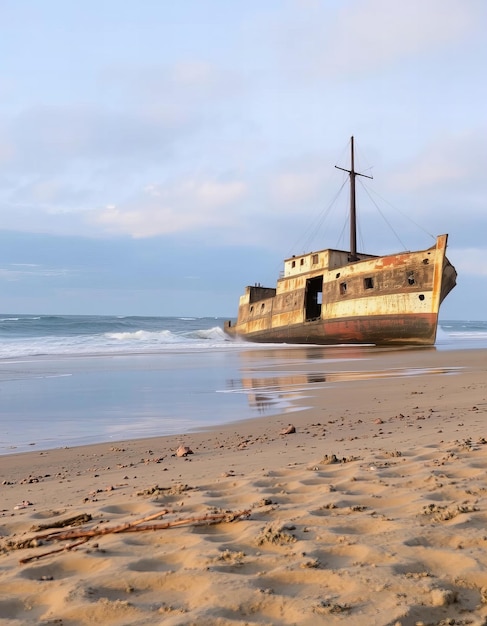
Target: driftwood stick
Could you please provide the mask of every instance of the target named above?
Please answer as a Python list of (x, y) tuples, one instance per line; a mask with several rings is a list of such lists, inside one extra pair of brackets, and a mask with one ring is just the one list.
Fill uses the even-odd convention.
[(123, 532), (130, 528), (135, 527), (151, 520), (156, 519), (165, 515), (170, 511), (166, 510), (163, 510), (156, 513), (137, 520), (132, 522), (113, 527), (97, 528), (89, 530), (79, 530), (59, 531), (42, 535), (38, 535), (33, 538), (34, 540), (55, 541), (59, 541), (85, 537), (91, 538), (91, 537)]
[(230, 512), (215, 514), (210, 514), (198, 517), (187, 518), (174, 520), (163, 524), (154, 524), (148, 525), (146, 522), (164, 515), (169, 511), (161, 511), (157, 513), (138, 520), (134, 522), (110, 528), (96, 529), (88, 531), (71, 531), (34, 538), (35, 539), (53, 540), (57, 541), (62, 540), (77, 539), (81, 540), (62, 548), (56, 549), (37, 555), (24, 558), (18, 561), (22, 564), (48, 556), (70, 550), (88, 541), (93, 537), (116, 533), (152, 531), (161, 530), (187, 525), (192, 525), (196, 526), (205, 525), (211, 525), (223, 522), (232, 522), (247, 516), (250, 514), (250, 510), (244, 510), (235, 513)]
[(43, 553), (23, 558), (19, 560), (19, 564), (25, 564), (35, 560), (37, 560), (47, 556), (62, 552), (69, 551), (87, 542), (90, 538), (83, 538), (82, 540), (66, 546)]
[(36, 532), (54, 528), (64, 528), (67, 526), (78, 526), (86, 523), (92, 520), (92, 515), (84, 513), (68, 518), (43, 524), (41, 524), (31, 528), (31, 531)]
[(140, 526), (126, 529), (121, 532), (137, 532), (161, 530), (188, 525), (196, 526), (207, 525), (212, 525), (224, 522), (232, 522), (248, 516), (250, 513), (249, 509), (235, 513), (225, 513), (208, 515), (197, 517), (175, 520), (161, 524), (156, 524)]
[(122, 532), (128, 528), (136, 527), (144, 523), (164, 516), (171, 511), (163, 510), (140, 519), (128, 524), (122, 525), (118, 528), (112, 529), (112, 533)]

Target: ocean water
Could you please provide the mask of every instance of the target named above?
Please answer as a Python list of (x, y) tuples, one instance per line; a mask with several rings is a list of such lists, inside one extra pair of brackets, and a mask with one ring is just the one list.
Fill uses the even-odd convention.
[[(223, 319), (183, 317), (63, 316), (8, 315), (0, 315), (0, 455), (22, 451), (179, 433), (279, 412), (291, 412), (297, 409), (297, 401), (307, 397), (310, 384), (325, 384), (319, 371), (333, 366), (334, 370), (369, 359), (380, 352), (377, 348), (350, 346), (333, 347), (256, 344), (229, 339), (223, 332)], [(487, 321), (442, 321), (439, 326), (435, 350), (446, 350), (487, 347)], [(304, 375), (310, 363), (316, 364), (316, 376)]]

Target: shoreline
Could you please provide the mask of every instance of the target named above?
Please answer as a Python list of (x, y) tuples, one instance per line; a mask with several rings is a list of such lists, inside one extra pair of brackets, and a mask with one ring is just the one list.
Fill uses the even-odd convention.
[[(487, 350), (391, 351), (358, 370), (353, 360), (327, 372), (329, 382), (303, 383), (321, 373), (320, 363), (308, 363), (296, 385), (296, 403), (309, 407), (299, 411), (250, 419), (189, 433), (1, 455), (0, 586), (9, 596), (0, 596), (0, 612), (9, 625), (42, 623), (57, 619), (69, 626), (100, 621), (109, 624), (315, 624), (362, 623), (414, 625), (418, 621), (435, 624), (448, 617), (464, 621), (466, 611), (474, 624), (483, 624), (487, 614), (482, 588), (487, 587), (484, 527), (487, 516), (487, 447)], [(91, 528), (131, 522), (170, 507), (167, 516), (192, 518), (216, 511), (250, 511), (249, 518), (217, 525), (102, 537), (94, 549), (87, 545), (20, 566), (19, 558), (43, 553), (48, 546), (11, 551), (9, 545), (32, 534), (32, 526), (86, 513), (92, 515)], [(178, 446), (188, 446), (194, 454), (177, 457)], [(291, 422), (297, 432), (281, 434)]]
[(193, 433), (287, 413), (299, 412), (307, 403), (301, 397), (335, 384), (352, 383), (354, 379), (403, 377), (420, 374), (421, 367), (430, 368), (443, 361), (454, 371), (463, 354), (474, 354), (486, 348), (480, 344), (479, 348), (394, 347), (382, 348), (359, 346), (326, 347), (318, 346), (271, 347), (212, 355), (205, 367), (201, 353), (193, 364), (182, 353), (175, 364), (175, 370), (162, 385), (158, 379), (166, 379), (169, 372), (166, 353), (116, 356), (81, 357), (75, 361), (70, 357), (49, 358), (47, 369), (43, 358), (21, 361), (14, 371), (7, 363), (0, 364), (3, 410), (0, 458), (14, 454), (143, 439)]
[[(487, 348), (457, 348), (453, 350), (432, 348), (391, 347), (379, 350), (358, 346), (356, 357), (340, 359), (343, 348), (334, 349), (338, 358), (323, 362), (315, 356), (310, 359), (308, 354), (295, 365), (277, 362), (276, 368), (270, 377), (266, 375), (264, 366), (256, 366), (252, 375), (252, 365), (244, 366), (249, 372), (247, 378), (242, 374), (242, 392), (246, 392), (249, 405), (254, 405), (254, 412), (259, 414), (221, 423), (183, 428), (178, 432), (137, 436), (116, 437), (95, 441), (67, 443), (55, 445), (46, 445), (36, 442), (10, 445), (0, 452), (0, 468), (2, 459), (15, 455), (48, 453), (58, 450), (83, 448), (107, 445), (119, 446), (125, 442), (138, 442), (187, 437), (217, 430), (241, 427), (248, 423), (252, 424), (286, 415), (292, 420), (294, 415), (313, 408), (312, 403), (319, 401), (320, 396), (329, 392), (330, 384), (357, 384), (366, 380), (398, 378), (433, 373), (444, 375), (459, 373), (461, 367), (481, 366), (484, 353), (487, 361)], [(354, 350), (354, 346), (346, 346), (343, 356), (347, 356)], [(290, 347), (291, 354), (298, 354), (300, 347)], [(155, 355), (141, 355), (134, 356), (153, 359)], [(312, 346), (312, 350), (320, 351), (321, 346)], [(269, 408), (272, 402), (277, 408)], [(259, 404), (263, 405), (262, 410), (258, 409)], [(278, 353), (283, 353), (283, 348)]]

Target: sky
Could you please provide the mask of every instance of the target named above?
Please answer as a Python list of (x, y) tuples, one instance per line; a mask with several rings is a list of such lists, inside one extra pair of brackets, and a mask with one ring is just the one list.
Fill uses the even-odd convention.
[(348, 167), (351, 135), (355, 138), (356, 168), (374, 179), (358, 179), (359, 252), (378, 254), (428, 248), (438, 234), (449, 233), (447, 256), (459, 272), (457, 285), (442, 305), (440, 319), (487, 320), (487, 4), (482, 0), (245, 0), (82, 0), (0, 0), (0, 310), (5, 313), (62, 314), (178, 315), (235, 317), (245, 285), (257, 283), (274, 287), (285, 257), (322, 248), (348, 248), (346, 175), (334, 166)]

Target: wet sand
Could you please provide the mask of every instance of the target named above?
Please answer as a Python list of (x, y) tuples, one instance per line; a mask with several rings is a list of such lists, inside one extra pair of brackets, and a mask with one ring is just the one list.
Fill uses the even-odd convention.
[[(286, 384), (295, 384), (296, 400), (308, 409), (261, 418), (190, 434), (0, 456), (0, 615), (4, 624), (116, 624), (214, 625), (239, 624), (364, 624), (413, 626), (423, 624), (487, 624), (487, 350), (452, 351), (389, 351), (360, 369), (351, 361), (323, 374), (320, 363), (307, 362)], [(54, 524), (80, 516), (80, 525), (52, 528)], [(185, 446), (193, 453), (178, 457), (178, 447)], [(249, 386), (258, 395), (258, 383), (249, 379)], [(69, 530), (79, 535), (55, 536)], [(295, 432), (285, 433), (292, 422)]]

